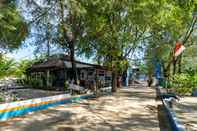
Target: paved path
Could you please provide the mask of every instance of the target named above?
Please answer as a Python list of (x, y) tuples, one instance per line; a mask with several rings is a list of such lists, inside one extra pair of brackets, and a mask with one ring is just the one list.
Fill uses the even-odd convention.
[(47, 110), (37, 112), (26, 115), (25, 116), (12, 119), (6, 122), (0, 123), (0, 131), (159, 131), (159, 124), (157, 116), (157, 105), (155, 101), (155, 93), (154, 89), (144, 87), (142, 88), (134, 88), (122, 89), (113, 95), (105, 96), (96, 99), (79, 101), (79, 103), (67, 104), (51, 108)]
[(176, 105), (175, 104), (173, 108), (176, 113), (176, 115), (181, 123), (185, 126), (188, 131), (197, 131), (197, 98), (195, 97), (185, 97), (181, 98), (179, 102)]

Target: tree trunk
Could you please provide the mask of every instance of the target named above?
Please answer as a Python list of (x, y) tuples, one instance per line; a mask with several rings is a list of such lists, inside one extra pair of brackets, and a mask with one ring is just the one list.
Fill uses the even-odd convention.
[(116, 92), (117, 90), (117, 72), (118, 71), (114, 70), (112, 72), (112, 92)]
[(147, 84), (148, 82), (148, 87), (151, 87), (153, 81), (152, 80), (152, 74), (150, 72), (148, 75), (148, 79)]
[(47, 45), (47, 59), (50, 55), (50, 40), (48, 40)]
[(178, 60), (178, 73), (180, 74), (182, 71), (182, 54), (181, 54)]
[(95, 96), (98, 97), (98, 90), (99, 86), (98, 77), (97, 69), (96, 68), (96, 72), (95, 83), (95, 89), (96, 87), (95, 92)]
[(72, 67), (72, 73), (74, 74), (72, 74), (74, 81), (75, 84), (77, 84), (78, 79), (77, 74), (77, 70), (75, 60), (75, 54), (74, 43), (72, 42), (69, 43), (70, 47), (70, 56)]
[(173, 64), (173, 75), (177, 74), (176, 73), (176, 69), (177, 59), (176, 61), (174, 57)]
[(50, 77), (49, 79), (50, 75), (50, 71), (48, 69), (46, 73), (47, 75), (46, 83), (48, 84), (46, 84), (48, 88), (49, 86), (50, 88), (50, 79), (49, 81)]
[[(64, 42), (67, 41), (69, 45), (70, 54), (70, 58), (72, 66), (72, 74), (74, 81), (75, 84), (77, 84), (77, 79), (78, 81), (77, 76), (77, 70), (75, 60), (75, 41), (74, 41), (76, 37), (71, 36), (73, 37), (71, 37), (68, 33), (66, 26), (66, 22), (64, 18), (65, 17), (64, 14), (65, 7), (64, 5), (64, 1), (62, 0), (59, 1), (61, 11), (60, 9), (61, 23), (63, 27), (63, 32), (65, 40)], [(65, 42), (64, 44), (66, 44)]]
[(170, 69), (171, 68), (167, 68), (163, 67), (164, 80), (165, 78), (167, 80), (170, 76), (170, 72), (171, 74)]

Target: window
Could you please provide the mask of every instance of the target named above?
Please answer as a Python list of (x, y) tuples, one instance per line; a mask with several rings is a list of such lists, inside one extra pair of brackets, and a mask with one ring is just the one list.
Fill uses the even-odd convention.
[(88, 76), (92, 76), (93, 74), (92, 70), (91, 72), (88, 72)]

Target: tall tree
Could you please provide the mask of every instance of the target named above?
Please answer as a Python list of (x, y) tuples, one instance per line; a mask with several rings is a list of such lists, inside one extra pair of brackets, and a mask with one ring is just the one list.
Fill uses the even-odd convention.
[[(34, 23), (34, 29), (39, 26), (40, 24), (42, 28), (42, 23), (50, 23), (55, 33), (52, 33), (54, 38), (53, 37), (54, 43), (59, 45), (64, 49), (66, 53), (70, 54), (71, 62), (72, 62), (73, 78), (76, 84), (77, 82), (77, 73), (75, 61), (75, 52), (78, 41), (81, 36), (83, 31), (82, 22), (83, 17), (85, 12), (80, 4), (80, 2), (71, 0), (43, 0), (39, 1), (31, 0), (25, 1), (27, 0), (20, 0), (20, 3), (22, 3), (24, 8), (27, 8), (24, 6), (30, 7), (30, 11), (29, 9), (27, 13), (34, 17), (28, 22), (33, 25)], [(48, 40), (47, 33), (43, 36)]]
[(81, 50), (88, 54), (93, 52), (94, 55), (101, 60), (103, 60), (103, 64), (108, 66), (112, 71), (112, 91), (116, 91), (117, 75), (118, 72), (121, 72), (121, 70), (125, 70), (128, 65), (128, 59), (127, 59), (141, 42), (150, 37), (151, 36), (147, 33), (148, 29), (148, 26), (153, 13), (147, 14), (145, 13), (154, 11), (149, 7), (157, 7), (153, 3), (144, 1), (127, 1), (129, 0), (115, 1), (111, 0), (107, 1), (98, 0), (93, 2), (89, 1), (89, 2), (85, 1), (82, 5), (86, 8), (86, 25), (85, 29), (86, 33), (84, 36), (85, 40), (81, 42)]
[(71, 60), (72, 65), (73, 77), (75, 81), (76, 84), (78, 79), (77, 76), (77, 71), (75, 61), (75, 52), (77, 44), (78, 43), (80, 38), (83, 34), (83, 18), (85, 14), (85, 11), (82, 5), (77, 1), (70, 0), (64, 1), (66, 0), (61, 0), (59, 1), (60, 11), (60, 29), (62, 33), (62, 37), (64, 38), (61, 44), (69, 49), (69, 52)]
[[(152, 36), (151, 39), (147, 42), (149, 43), (147, 47), (146, 53), (146, 57), (148, 57), (147, 62), (153, 65), (154, 64), (153, 59), (153, 58), (159, 60), (162, 64), (164, 75), (167, 78), (170, 74), (171, 69), (174, 74), (177, 71), (176, 66), (176, 62), (173, 58), (173, 50), (175, 46), (176, 41), (181, 39), (184, 35), (191, 21), (192, 17), (192, 13), (195, 7), (195, 2), (191, 0), (185, 1), (179, 2), (181, 1), (174, 1), (170, 3), (169, 2), (168, 0), (164, 0), (162, 4), (159, 8), (160, 9), (157, 15), (156, 14), (153, 18), (152, 24), (150, 25), (150, 29), (149, 33), (153, 35)], [(170, 65), (173, 63), (173, 66)]]
[(20, 46), (22, 41), (26, 38), (28, 30), (27, 29), (27, 25), (24, 21), (20, 14), (17, 10), (14, 2), (10, 0), (1, 0), (0, 3), (0, 51), (16, 49), (17, 48)]

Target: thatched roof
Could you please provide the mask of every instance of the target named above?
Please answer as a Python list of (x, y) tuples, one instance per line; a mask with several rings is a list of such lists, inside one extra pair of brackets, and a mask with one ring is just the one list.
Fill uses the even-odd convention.
[(64, 68), (65, 66), (64, 61), (63, 61), (59, 59), (55, 59), (51, 60), (44, 61), (41, 63), (37, 63), (32, 65), (31, 68), (32, 69), (39, 69), (44, 68), (42, 69), (51, 68)]
[[(54, 56), (50, 57), (46, 60), (43, 60), (39, 62), (32, 65), (27, 71), (33, 72), (36, 71), (44, 71), (48, 69), (51, 70), (61, 69), (68, 68), (66, 69), (71, 68), (72, 68), (72, 64), (69, 56), (63, 55), (59, 56), (61, 57)], [(99, 65), (86, 63), (78, 61), (75, 61), (77, 69), (78, 68), (94, 68), (107, 70), (107, 67)]]

